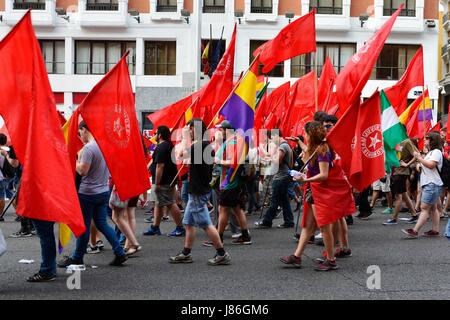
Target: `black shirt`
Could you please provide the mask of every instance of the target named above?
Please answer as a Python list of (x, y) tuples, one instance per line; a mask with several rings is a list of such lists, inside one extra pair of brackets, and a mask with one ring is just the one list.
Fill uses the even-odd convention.
[[(214, 155), (213, 149), (207, 141), (197, 142), (191, 146), (190, 153), (191, 162), (189, 170), (188, 187), (188, 192), (192, 194), (199, 195), (203, 195), (208, 194), (211, 190), (210, 183), (212, 179), (212, 175), (213, 165), (212, 163), (209, 164), (205, 162), (205, 158), (203, 156), (205, 153), (205, 149), (209, 146), (210, 159), (212, 160)], [(201, 157), (199, 151), (196, 152), (199, 156), (195, 157), (195, 148), (200, 148), (200, 143), (201, 143)]]
[(167, 141), (163, 141), (157, 145), (154, 151), (153, 156), (153, 160), (150, 169), (151, 174), (153, 183), (155, 183), (156, 175), (156, 170), (157, 164), (163, 163), (164, 165), (163, 171), (160, 183), (162, 185), (169, 185), (173, 180), (177, 174), (177, 168), (176, 164), (172, 160), (172, 155), (173, 145)]

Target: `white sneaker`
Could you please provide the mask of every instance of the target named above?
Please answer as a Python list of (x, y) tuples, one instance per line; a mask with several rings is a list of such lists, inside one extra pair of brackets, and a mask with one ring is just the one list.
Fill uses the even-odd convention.
[(240, 233), (234, 233), (236, 234), (232, 234), (232, 239), (236, 239), (240, 237), (242, 234)]

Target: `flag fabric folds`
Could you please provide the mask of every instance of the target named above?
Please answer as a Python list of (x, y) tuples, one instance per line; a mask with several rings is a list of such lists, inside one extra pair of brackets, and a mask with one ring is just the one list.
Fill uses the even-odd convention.
[(381, 104), (381, 113), (382, 119), (381, 123), (382, 127), (383, 138), (385, 154), (385, 167), (387, 173), (391, 172), (391, 167), (398, 167), (400, 164), (397, 155), (396, 146), (406, 139), (407, 137), (404, 126), (400, 123), (396, 112), (388, 99), (383, 90), (380, 94)]
[(260, 54), (258, 59), (264, 66), (262, 70), (263, 73), (269, 73), (278, 63), (299, 55), (316, 51), (315, 12), (311, 12), (292, 22), (282, 29), (274, 39), (265, 43), (254, 51), (253, 55), (256, 57)]
[[(351, 185), (361, 191), (377, 180), (385, 176), (384, 155), (381, 120), (380, 93), (377, 91), (360, 106), (359, 103), (359, 97), (356, 101), (346, 112), (328, 135), (327, 140), (333, 149), (341, 158), (341, 165)], [(349, 128), (355, 128), (353, 131)]]
[[(2, 76), (0, 83), (0, 113), (4, 119), (18, 158), (23, 167), (23, 171), (17, 211), (19, 215), (33, 219), (56, 222), (66, 223), (77, 237), (85, 232), (85, 226), (78, 199), (70, 164), (67, 149), (62, 132), (54, 98), (50, 85), (39, 45), (32, 26), (30, 10), (28, 11), (12, 30), (0, 43), (0, 72)], [(64, 187), (60, 186), (64, 181)]]
[(339, 103), (339, 112), (343, 113), (358, 99), (372, 72), (374, 66), (397, 18), (404, 6), (403, 3), (399, 8), (384, 24), (381, 29), (376, 32), (355, 55), (351, 58), (340, 72), (336, 79), (337, 98)]
[(398, 114), (399, 115), (406, 109), (407, 101), (407, 97), (410, 90), (417, 86), (424, 87), (424, 77), (423, 54), (423, 48), (421, 45), (419, 49), (409, 63), (407, 68), (400, 80), (393, 86), (384, 90), (385, 94)]
[(143, 146), (135, 111), (135, 102), (126, 60), (127, 53), (91, 91), (79, 107), (81, 115), (95, 139), (104, 157), (121, 200), (126, 200), (146, 192), (150, 188), (149, 179)]
[(318, 104), (319, 110), (322, 110), (326, 112), (337, 103), (335, 97), (333, 97), (333, 89), (337, 75), (329, 57), (327, 57), (323, 66), (322, 71), (320, 78), (318, 82)]
[[(238, 151), (237, 162), (228, 169), (226, 178), (222, 181), (224, 189), (228, 183), (235, 181), (233, 180), (241, 163), (243, 163), (248, 152), (251, 134), (254, 127), (254, 121), (256, 101), (256, 92), (258, 69), (258, 63), (254, 61), (247, 72), (241, 80), (219, 113), (227, 120), (228, 120), (236, 131), (237, 137), (237, 147)], [(245, 133), (243, 149), (240, 142), (241, 141)]]

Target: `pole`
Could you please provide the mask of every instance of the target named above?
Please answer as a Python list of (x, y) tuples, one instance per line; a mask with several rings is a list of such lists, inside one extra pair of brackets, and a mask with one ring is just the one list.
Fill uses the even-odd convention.
[(426, 108), (425, 101), (425, 88), (426, 87), (422, 86), (423, 92), (422, 104), (423, 112), (423, 118), (424, 134), (424, 140), (425, 142), (426, 134), (426, 113), (425, 106)]
[(317, 52), (318, 51), (314, 52), (314, 68), (316, 77), (314, 82), (314, 86), (315, 104), (315, 109), (316, 113), (319, 109), (318, 104), (318, 59)]
[(201, 49), (202, 25), (201, 23), (202, 13), (202, 1), (194, 1), (195, 6), (194, 11), (196, 14), (196, 20), (195, 39), (194, 43), (195, 47), (195, 65), (194, 63), (195, 69), (195, 84), (194, 82), (195, 91), (198, 91), (200, 87), (201, 65), (201, 58), (202, 54)]

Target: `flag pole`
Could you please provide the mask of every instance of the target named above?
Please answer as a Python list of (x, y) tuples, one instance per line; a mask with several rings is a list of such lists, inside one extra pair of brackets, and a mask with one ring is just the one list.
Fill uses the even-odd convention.
[[(260, 54), (258, 54), (254, 59), (247, 70), (246, 70), (245, 74), (241, 77), (233, 88), (229, 95), (212, 119), (210, 123), (208, 124), (207, 129), (210, 129), (211, 126), (214, 122), (214, 120), (218, 115), (222, 109), (234, 93), (235, 89), (239, 86), (242, 80), (249, 71), (253, 65), (258, 59)], [(170, 185), (171, 186), (172, 186), (174, 182), (175, 182), (182, 170), (183, 170), (185, 165), (183, 164), (172, 181)]]
[(315, 104), (315, 110), (316, 112), (319, 111), (318, 104), (318, 62), (317, 49), (314, 53), (314, 68), (316, 77), (314, 82), (314, 86)]
[(424, 140), (425, 142), (426, 134), (426, 118), (425, 101), (425, 86), (422, 86), (423, 92), (422, 106), (423, 110), (423, 118), (424, 134)]

